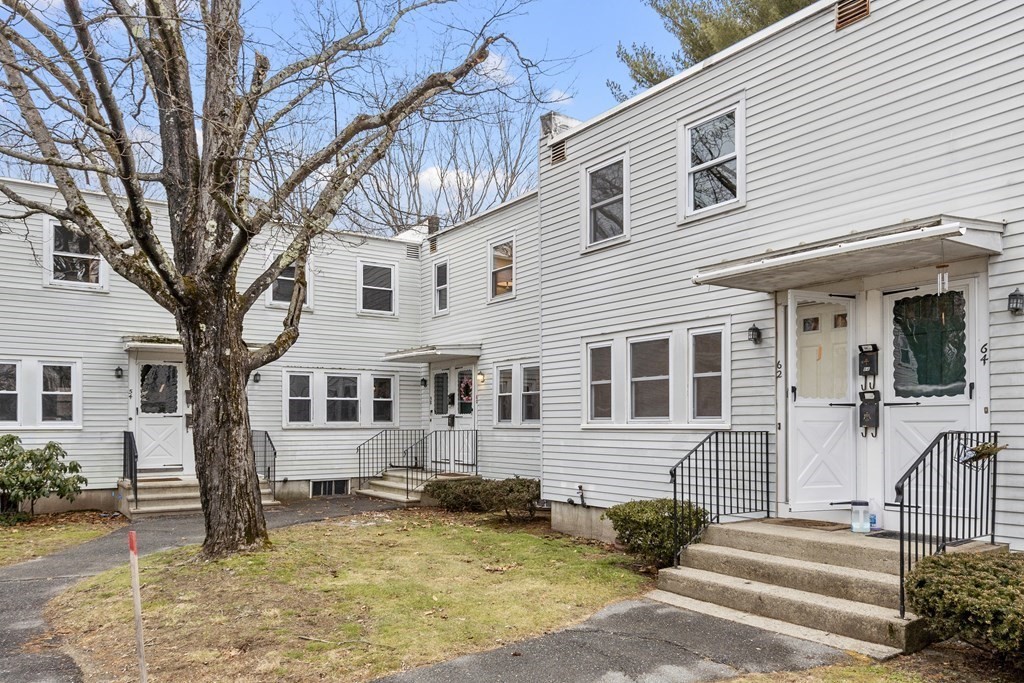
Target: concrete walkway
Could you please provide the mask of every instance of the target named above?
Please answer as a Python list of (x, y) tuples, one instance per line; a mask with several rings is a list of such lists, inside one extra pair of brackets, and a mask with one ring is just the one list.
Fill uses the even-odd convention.
[[(381, 679), (381, 683), (435, 683), (487, 681), (491, 683), (599, 683), (650, 683), (716, 680), (750, 672), (803, 669), (842, 661), (846, 656), (841, 650), (647, 600), (614, 604), (578, 626), (499, 649)], [(72, 660), (58, 650), (26, 652), (22, 646), (47, 633), (42, 611), (48, 601), (80, 579), (127, 562), (127, 530), (137, 530), (142, 554), (203, 541), (203, 525), (201, 516), (143, 519), (100, 539), (46, 557), (0, 569), (0, 683), (78, 683), (83, 676)], [(317, 499), (266, 510), (268, 525), (272, 528), (390, 508), (383, 502), (353, 495), (329, 499)]]
[[(70, 658), (56, 650), (31, 653), (23, 650), (24, 645), (46, 633), (43, 608), (49, 600), (81, 579), (127, 563), (127, 532), (134, 529), (139, 536), (140, 553), (144, 554), (188, 544), (201, 543), (204, 537), (203, 518), (199, 515), (141, 519), (104, 537), (48, 556), (0, 569), (0, 683), (67, 683), (83, 681), (81, 672)], [(265, 510), (268, 526), (274, 528), (356, 514), (367, 511), (394, 508), (389, 504), (358, 495), (309, 500)], [(134, 648), (134, 643), (125, 646)]]

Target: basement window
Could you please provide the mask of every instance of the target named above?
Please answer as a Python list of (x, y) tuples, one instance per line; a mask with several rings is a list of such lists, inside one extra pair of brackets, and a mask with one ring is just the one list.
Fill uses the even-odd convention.
[(349, 480), (345, 479), (337, 479), (335, 480), (323, 480), (311, 481), (311, 497), (321, 497), (345, 495), (349, 493)]

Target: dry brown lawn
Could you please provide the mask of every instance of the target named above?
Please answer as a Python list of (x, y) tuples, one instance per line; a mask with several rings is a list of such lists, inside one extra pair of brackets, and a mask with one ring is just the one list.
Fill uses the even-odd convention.
[(55, 514), (40, 514), (28, 521), (12, 526), (0, 526), (0, 566), (5, 566), (47, 555), (102, 536), (126, 524), (128, 520), (118, 515), (114, 516), (93, 512), (71, 512)]

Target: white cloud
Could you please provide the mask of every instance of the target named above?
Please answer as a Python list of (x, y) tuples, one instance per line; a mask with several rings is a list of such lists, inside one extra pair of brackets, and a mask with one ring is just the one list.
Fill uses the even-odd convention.
[(479, 73), (499, 85), (509, 85), (515, 82), (515, 77), (510, 73), (508, 59), (503, 55), (492, 51), (484, 61), (478, 68)]
[(555, 103), (568, 106), (574, 102), (574, 98), (569, 93), (557, 88), (552, 88), (547, 94), (547, 99)]

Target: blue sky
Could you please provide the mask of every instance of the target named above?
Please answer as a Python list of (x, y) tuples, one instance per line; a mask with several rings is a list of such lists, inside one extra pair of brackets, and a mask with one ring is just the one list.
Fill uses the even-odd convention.
[(554, 57), (576, 55), (577, 59), (562, 75), (552, 78), (551, 87), (573, 91), (573, 101), (556, 108), (568, 115), (585, 121), (617, 104), (604, 83), (610, 78), (626, 85), (628, 81), (626, 68), (614, 57), (617, 43), (649, 43), (662, 53), (667, 54), (678, 48), (678, 44), (663, 27), (656, 13), (640, 0), (537, 0), (524, 15), (509, 22), (504, 30), (519, 42), (524, 52), (532, 57), (536, 55)]

